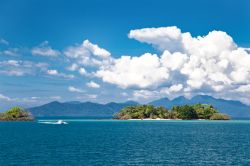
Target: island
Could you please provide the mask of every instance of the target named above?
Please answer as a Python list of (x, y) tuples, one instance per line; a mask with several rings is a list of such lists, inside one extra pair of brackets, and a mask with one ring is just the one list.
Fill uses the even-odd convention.
[(168, 119), (193, 120), (197, 119), (202, 120), (229, 120), (230, 116), (221, 113), (217, 110), (211, 105), (205, 104), (193, 104), (195, 105), (190, 105), (174, 106), (169, 110), (163, 107), (155, 107), (151, 105), (143, 105), (129, 106), (124, 108), (120, 111), (118, 113), (114, 114), (114, 119), (125, 120), (142, 119), (140, 120), (147, 119)]
[(24, 110), (23, 108), (19, 107), (14, 107), (4, 112), (0, 113), (0, 121), (33, 121), (33, 118), (29, 112), (25, 111)]

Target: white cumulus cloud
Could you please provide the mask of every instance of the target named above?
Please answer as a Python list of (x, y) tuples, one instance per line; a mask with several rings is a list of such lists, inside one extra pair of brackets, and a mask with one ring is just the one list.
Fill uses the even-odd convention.
[(154, 93), (151, 96), (160, 95), (164, 93), (171, 95), (176, 93), (183, 94), (195, 94), (199, 93), (206, 94), (218, 94), (222, 95), (228, 92), (232, 96), (237, 93), (247, 90), (248, 86), (241, 86), (250, 84), (250, 55), (247, 48), (240, 48), (227, 33), (222, 31), (210, 31), (207, 35), (194, 37), (188, 32), (183, 32), (178, 28), (174, 26), (172, 27), (148, 28), (131, 30), (128, 36), (141, 42), (150, 44), (161, 52), (159, 55), (147, 53), (137, 57), (125, 56), (118, 58), (114, 58), (112, 62), (108, 64), (104, 64), (94, 73), (105, 82), (111, 83), (123, 88), (138, 88), (139, 90), (134, 93), (135, 97), (141, 95), (150, 96), (148, 91), (144, 90), (150, 90)]
[(93, 81), (89, 81), (91, 82), (86, 83), (87, 87), (94, 88), (100, 88), (100, 85)]
[(50, 75), (58, 75), (59, 74), (57, 70), (47, 70), (47, 74)]
[(110, 59), (111, 58), (109, 58), (111, 54), (106, 50), (102, 48), (97, 45), (92, 43), (88, 40), (84, 40), (82, 44), (80, 45), (71, 46), (65, 49), (64, 54), (72, 60), (75, 60), (75, 63), (82, 65), (91, 66), (99, 66), (105, 63), (109, 63)]
[(36, 75), (34, 74), (40, 73), (40, 71), (45, 71), (49, 65), (46, 63), (40, 62), (36, 63), (31, 61), (15, 60), (6, 60), (4, 61), (0, 61), (0, 75), (15, 76)]
[(162, 88), (160, 91), (160, 93), (165, 94), (169, 94), (178, 92), (182, 90), (183, 89), (183, 85), (181, 84), (176, 84), (174, 85), (173, 85), (169, 87)]
[(85, 40), (83, 43), (83, 47), (84, 47), (90, 51), (93, 55), (98, 56), (102, 58), (106, 58), (110, 56), (111, 55), (110, 52), (109, 52), (106, 50), (102, 48), (101, 48), (97, 45), (92, 43), (88, 40)]
[(51, 48), (49, 45), (48, 41), (44, 41), (44, 42), (39, 45), (39, 46), (32, 48), (31, 53), (33, 54), (31, 55), (45, 56), (52, 57), (56, 57), (56, 56), (60, 55), (60, 52), (56, 50)]
[(8, 48), (2, 51), (0, 51), (0, 55), (11, 56), (18, 56), (19, 55), (21, 51), (20, 52), (20, 48)]
[(81, 67), (79, 70), (79, 73), (82, 75), (87, 75), (87, 73), (85, 69), (86, 68)]
[(175, 26), (171, 26), (173, 27), (169, 27), (151, 28), (145, 28), (141, 29), (133, 30), (130, 31), (128, 36), (141, 42), (145, 42), (146, 43), (151, 44), (158, 49), (163, 51), (164, 50), (168, 50), (172, 52), (182, 50), (182, 42), (181, 44), (182, 35), (181, 31)]
[(144, 88), (151, 87), (155, 87), (159, 85), (163, 82), (167, 80), (169, 76), (167, 68), (163, 66), (158, 56), (154, 54), (146, 53), (139, 57), (123, 56), (120, 58), (115, 60), (113, 64), (109, 66), (106, 66), (102, 68), (96, 72), (96, 76), (102, 78), (103, 81), (106, 82), (110, 83), (115, 84), (123, 88), (134, 87)]
[(70, 92), (83, 93), (84, 93), (84, 90), (77, 88), (73, 86), (69, 86), (68, 89)]
[(75, 63), (74, 63), (66, 69), (68, 69), (68, 70), (72, 71), (76, 71), (77, 70), (79, 66)]
[(9, 97), (2, 94), (0, 94), (0, 102), (1, 100), (4, 101), (10, 101), (12, 99), (10, 98)]
[(73, 79), (75, 76), (71, 74), (67, 74), (59, 72), (58, 71), (54, 69), (51, 69), (46, 71), (47, 75), (60, 77), (68, 79)]

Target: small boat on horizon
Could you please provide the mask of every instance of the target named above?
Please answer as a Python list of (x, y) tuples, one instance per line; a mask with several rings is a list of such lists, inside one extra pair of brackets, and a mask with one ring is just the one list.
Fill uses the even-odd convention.
[(68, 123), (62, 120), (58, 120), (55, 124), (68, 124)]

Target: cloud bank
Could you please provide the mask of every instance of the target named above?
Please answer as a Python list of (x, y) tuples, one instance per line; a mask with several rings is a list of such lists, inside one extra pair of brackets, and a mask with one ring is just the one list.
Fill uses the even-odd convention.
[[(238, 46), (230, 35), (222, 31), (212, 31), (205, 35), (201, 36), (193, 36), (188, 32), (183, 32), (176, 26), (169, 27), (149, 28), (130, 30), (128, 37), (142, 43), (147, 43), (157, 50), (157, 53), (151, 53), (146, 51), (141, 55), (135, 56), (123, 55), (118, 58), (114, 56), (107, 50), (85, 39), (81, 44), (69, 46), (64, 49), (59, 51), (52, 48), (47, 41), (31, 49), (30, 54), (37, 56), (55, 57), (49, 59), (53, 60), (51, 64), (40, 62), (36, 62), (15, 59), (15, 56), (20, 50), (12, 48), (0, 51), (0, 55), (11, 55), (13, 59), (0, 61), (0, 75), (14, 76), (39, 75), (45, 75), (49, 78), (57, 79), (62, 78), (70, 80), (77, 77), (81, 78), (87, 77), (95, 81), (86, 82), (86, 78), (83, 85), (89, 90), (93, 88), (101, 90), (106, 87), (118, 87), (114, 91), (119, 91), (122, 95), (128, 99), (143, 100), (150, 100), (162, 97), (174, 97), (182, 95), (191, 96), (198, 94), (205, 94), (217, 97), (240, 100), (246, 103), (250, 103), (249, 99), (250, 95), (250, 57), (249, 48), (245, 48)], [(68, 85), (68, 92), (81, 93), (86, 92), (81, 89)], [(100, 95), (92, 94), (87, 97), (95, 99)], [(108, 86), (102, 86), (101, 81), (107, 84), (113, 84)], [(9, 99), (1, 94), (0, 99)], [(0, 44), (7, 44), (4, 40), (0, 40)], [(111, 94), (114, 89), (107, 89)], [(55, 64), (56, 60), (59, 60), (57, 65)], [(61, 63), (66, 66), (61, 66)]]
[[(247, 49), (239, 47), (227, 33), (220, 31), (210, 31), (207, 35), (194, 37), (188, 32), (183, 32), (178, 28), (174, 26), (172, 27), (148, 28), (132, 30), (128, 33), (129, 38), (135, 39), (141, 42), (150, 44), (159, 51), (161, 52), (159, 55), (147, 53), (137, 57), (125, 56), (113, 60), (110, 64), (101, 66), (97, 72), (96, 70), (96, 76), (100, 78), (105, 82), (113, 84), (123, 88), (136, 88), (139, 90), (153, 90), (160, 94), (172, 95), (177, 94), (191, 95), (195, 93), (203, 93), (207, 94), (220, 93), (225, 95), (228, 94), (241, 96), (245, 96), (236, 92), (245, 93), (250, 86), (250, 56), (247, 51)], [(134, 93), (138, 96), (142, 93)], [(145, 95), (145, 91), (136, 91), (139, 92), (144, 92)], [(149, 96), (148, 92), (145, 96)]]
[(39, 62), (37, 63), (30, 61), (24, 60), (16, 60), (10, 59), (12, 60), (8, 60), (0, 61), (0, 73), (1, 75), (14, 76), (20, 76), (33, 75), (36, 73), (42, 72), (46, 70), (49, 65), (46, 63)]

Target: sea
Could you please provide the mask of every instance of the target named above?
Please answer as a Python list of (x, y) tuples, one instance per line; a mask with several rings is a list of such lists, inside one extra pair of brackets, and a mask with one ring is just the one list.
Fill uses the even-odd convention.
[[(116, 165), (120, 166), (133, 165), (184, 165), (182, 166), (195, 165), (250, 165), (250, 120), (211, 121), (185, 120), (165, 120), (153, 121), (139, 120), (127, 121), (107, 119), (87, 118), (64, 118), (63, 120), (69, 124), (58, 125), (54, 123), (58, 118), (42, 118), (32, 122), (0, 122), (0, 166), (24, 166), (28, 165), (35, 166), (69, 166), (73, 165), (78, 166), (100, 166), (109, 166)], [(42, 123), (44, 122), (53, 122), (51, 123)]]

